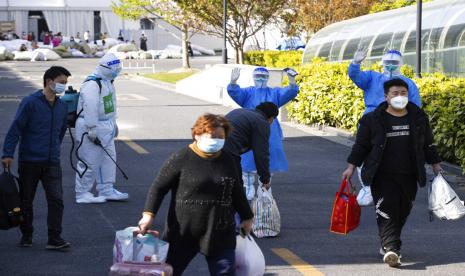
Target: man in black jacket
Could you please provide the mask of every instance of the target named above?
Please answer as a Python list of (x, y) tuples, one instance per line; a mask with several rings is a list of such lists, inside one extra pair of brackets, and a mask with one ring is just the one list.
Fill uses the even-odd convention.
[(240, 165), (240, 156), (247, 151), (252, 150), (255, 157), (255, 163), (260, 181), (267, 190), (270, 186), (269, 153), (269, 147), (270, 125), (279, 113), (278, 107), (274, 104), (270, 102), (264, 102), (257, 106), (255, 110), (242, 108), (233, 110), (225, 116), (232, 125), (232, 131), (225, 143), (224, 150), (231, 153), (237, 158), (239, 170), (242, 174), (242, 169)]
[(380, 252), (383, 256), (383, 261), (390, 266), (400, 266), (401, 232), (409, 214), (417, 192), (417, 182), (420, 187), (424, 187), (426, 183), (425, 163), (432, 164), (434, 173), (438, 173), (442, 170), (439, 164), (441, 160), (433, 143), (433, 137), (428, 118), (425, 112), (412, 103), (408, 102), (408, 84), (401, 79), (395, 78), (384, 83), (384, 92), (386, 100), (374, 111), (365, 115), (361, 119), (355, 143), (347, 160), (349, 164), (347, 168), (343, 173), (343, 178), (350, 179), (356, 166), (364, 165), (362, 169), (362, 179), (364, 183), (371, 183), (371, 190), (375, 204), (379, 234), (382, 246)]

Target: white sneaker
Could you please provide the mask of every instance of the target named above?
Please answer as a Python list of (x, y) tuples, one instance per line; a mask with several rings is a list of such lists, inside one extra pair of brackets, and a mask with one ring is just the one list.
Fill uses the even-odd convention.
[(383, 259), (384, 263), (388, 264), (391, 267), (397, 267), (401, 265), (400, 259), (398, 254), (392, 251), (388, 251), (384, 256)]
[(91, 193), (85, 193), (78, 196), (76, 196), (76, 203), (102, 203), (106, 202), (106, 198), (101, 196), (95, 196)]
[(119, 192), (118, 190), (114, 189), (111, 190), (111, 191), (104, 193), (99, 193), (99, 196), (104, 197), (106, 200), (111, 201), (123, 201), (128, 199), (129, 197), (130, 196), (126, 193)]

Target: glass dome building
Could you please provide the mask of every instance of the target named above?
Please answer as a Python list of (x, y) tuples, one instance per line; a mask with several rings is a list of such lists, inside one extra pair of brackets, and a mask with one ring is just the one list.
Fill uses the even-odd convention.
[[(335, 23), (324, 28), (317, 32), (308, 43), (303, 54), (303, 63), (308, 63), (315, 57), (323, 57), (330, 61), (344, 61), (352, 59), (357, 48), (362, 47), (368, 48), (368, 54), (367, 61), (375, 62), (380, 60), (384, 52), (389, 49), (395, 49), (401, 51), (404, 56), (404, 64), (415, 66), (416, 52), (416, 5), (408, 7), (367, 15), (352, 19)], [(454, 75), (465, 76), (465, 0), (438, 0), (423, 4), (423, 14), (421, 39), (422, 51), (422, 72), (442, 72)]]

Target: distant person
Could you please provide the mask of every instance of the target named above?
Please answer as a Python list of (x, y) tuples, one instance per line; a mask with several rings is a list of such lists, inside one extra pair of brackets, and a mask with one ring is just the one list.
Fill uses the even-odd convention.
[(51, 41), (51, 37), (49, 32), (46, 32), (44, 35), (43, 41), (44, 45), (50, 45)]
[(57, 47), (61, 44), (62, 40), (61, 32), (59, 32), (56, 34), (57, 35), (53, 37), (52, 41), (53, 47)]
[(25, 44), (21, 44), (20, 49), (19, 47), (19, 51), (24, 52), (24, 51), (28, 51), (28, 49), (26, 45)]
[(28, 40), (28, 34), (27, 36), (26, 32), (23, 31), (21, 37), (22, 40)]
[(80, 40), (81, 39), (80, 34), (80, 32), (77, 32), (75, 38), (75, 39), (79, 39)]
[(124, 38), (123, 37), (122, 32), (120, 29), (119, 34), (117, 40), (122, 41), (120, 42), (124, 42)]
[[(362, 176), (363, 182), (370, 186), (376, 209), (376, 217), (381, 245), (380, 253), (385, 263), (392, 267), (401, 266), (401, 233), (412, 208), (417, 192), (417, 185), (425, 187), (427, 180), (425, 169), (425, 162), (432, 165), (433, 172), (437, 174), (442, 171), (440, 164), (441, 160), (437, 152), (427, 114), (415, 104), (408, 101), (409, 85), (405, 81), (399, 78), (394, 78), (383, 83), (385, 99), (375, 110), (364, 115), (360, 120), (355, 143), (350, 154), (347, 159), (348, 166), (342, 175), (343, 179), (350, 179), (354, 172), (355, 167), (363, 164)], [(433, 237), (423, 237), (428, 240)]]
[(38, 41), (44, 42), (43, 41), (45, 35), (45, 32), (43, 31), (41, 31), (39, 37)]
[(140, 39), (140, 49), (144, 51), (147, 51), (147, 38), (144, 33), (142, 33)]
[(83, 37), (86, 43), (89, 43), (90, 37), (90, 32), (88, 29), (86, 32), (85, 30)]
[(187, 42), (187, 46), (188, 54), (191, 56), (189, 57), (194, 57), (194, 54), (190, 41)]
[(102, 45), (103, 46), (105, 46), (106, 42), (106, 40), (108, 37), (108, 36), (107, 32), (105, 32), (101, 35)]
[(59, 250), (70, 247), (69, 243), (62, 239), (63, 198), (62, 171), (60, 164), (60, 149), (67, 127), (67, 105), (56, 95), (65, 92), (68, 78), (71, 74), (67, 69), (57, 66), (53, 66), (45, 72), (43, 79), (44, 88), (24, 98), (19, 105), (16, 115), (6, 135), (3, 150), (2, 163), (5, 168), (11, 168), (16, 147), (19, 141), (19, 148), (18, 165), (21, 208), (23, 219), (20, 225), (22, 236), (19, 245), (23, 247), (31, 247), (33, 238), (33, 202), (39, 181), (41, 181), (46, 196), (48, 212), (47, 216), (48, 234), (48, 241), (46, 249)]
[(75, 42), (75, 39), (72, 35), (70, 38), (70, 42)]
[(32, 41), (31, 46), (32, 50), (34, 50), (39, 48), (37, 41)]
[(150, 229), (163, 201), (164, 197), (171, 191), (171, 199), (163, 238), (169, 242), (169, 248), (166, 262), (173, 267), (173, 276), (181, 276), (191, 261), (199, 252), (204, 255), (208, 265), (209, 271), (212, 276), (222, 275), (235, 276), (236, 225), (234, 215), (237, 211), (241, 221), (241, 227), (246, 234), (251, 233), (253, 215), (252, 211), (243, 192), (240, 173), (233, 155), (222, 149), (226, 139), (230, 139), (229, 135), (231, 128), (229, 123), (222, 115), (204, 114), (198, 118), (192, 129), (192, 143), (173, 154), (164, 164), (148, 192), (142, 219), (138, 222), (142, 233)]

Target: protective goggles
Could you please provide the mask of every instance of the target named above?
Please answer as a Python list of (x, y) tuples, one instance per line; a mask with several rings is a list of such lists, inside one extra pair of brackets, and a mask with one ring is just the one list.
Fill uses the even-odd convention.
[(268, 80), (269, 76), (268, 74), (254, 74), (253, 77), (256, 80)]
[(383, 63), (385, 65), (393, 65), (397, 66), (401, 63), (400, 62), (399, 60), (384, 60)]

